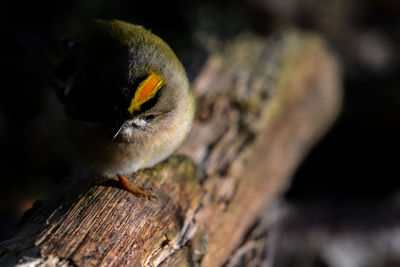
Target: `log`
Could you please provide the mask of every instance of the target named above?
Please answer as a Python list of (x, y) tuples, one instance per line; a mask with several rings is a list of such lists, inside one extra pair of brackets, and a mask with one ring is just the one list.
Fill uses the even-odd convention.
[[(177, 153), (164, 162), (155, 166), (155, 170), (135, 173), (127, 177), (135, 184), (151, 188), (156, 199), (149, 201), (138, 198), (111, 183), (101, 184), (75, 176), (63, 182), (53, 196), (45, 201), (36, 203), (23, 217), (19, 235), (0, 244), (0, 266), (122, 266), (237, 266), (251, 261), (247, 252), (259, 248), (272, 247), (268, 242), (274, 214), (270, 209), (274, 202), (289, 185), (291, 176), (306, 153), (333, 122), (339, 111), (341, 100), (340, 73), (337, 62), (325, 43), (316, 35), (289, 30), (267, 38), (248, 33), (244, 33), (227, 42), (221, 49), (210, 54), (192, 86), (197, 95), (197, 113), (192, 132)], [(274, 254), (269, 252), (260, 261), (271, 262)], [(264, 234), (253, 234), (262, 228)]]

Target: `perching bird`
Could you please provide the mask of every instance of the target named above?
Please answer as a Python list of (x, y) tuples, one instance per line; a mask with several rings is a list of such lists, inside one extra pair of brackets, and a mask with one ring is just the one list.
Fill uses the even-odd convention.
[(142, 197), (152, 197), (142, 188), (130, 185), (124, 176), (144, 168), (149, 168), (170, 156), (178, 147), (191, 129), (194, 113), (194, 100), (184, 68), (170, 47), (160, 38), (141, 27), (117, 20), (108, 21), (96, 20), (88, 25), (76, 39), (59, 38), (54, 40), (43, 41), (31, 35), (23, 35), (22, 40), (37, 64), (39, 70), (54, 90), (56, 96), (50, 107), (53, 119), (50, 123), (54, 126), (57, 141), (71, 160), (87, 167), (96, 173), (108, 177), (118, 176), (122, 185), (130, 191)]

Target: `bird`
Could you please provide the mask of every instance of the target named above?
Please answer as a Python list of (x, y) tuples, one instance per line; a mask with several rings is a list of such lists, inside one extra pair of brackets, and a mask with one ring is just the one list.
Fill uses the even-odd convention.
[(139, 197), (151, 199), (151, 193), (142, 187), (131, 184), (127, 179), (126, 175), (151, 167), (169, 157), (181, 144), (191, 129), (195, 111), (195, 100), (184, 68), (175, 54), (165, 41), (141, 26), (118, 20), (92, 20), (85, 25), (73, 39), (63, 37), (44, 40), (31, 34), (22, 34), (20, 38), (41, 74), (52, 89), (53, 94), (49, 103), (50, 116), (49, 123), (53, 129), (56, 141), (67, 158), (97, 174), (107, 178), (117, 177), (122, 187)]

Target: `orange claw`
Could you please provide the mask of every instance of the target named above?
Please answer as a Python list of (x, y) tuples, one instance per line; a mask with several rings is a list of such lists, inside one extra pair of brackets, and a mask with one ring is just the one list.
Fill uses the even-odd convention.
[(118, 174), (117, 175), (121, 187), (131, 193), (140, 198), (143, 198), (151, 201), (152, 200), (152, 196), (150, 192), (144, 188), (142, 187), (136, 186), (129, 182), (129, 181), (124, 175)]

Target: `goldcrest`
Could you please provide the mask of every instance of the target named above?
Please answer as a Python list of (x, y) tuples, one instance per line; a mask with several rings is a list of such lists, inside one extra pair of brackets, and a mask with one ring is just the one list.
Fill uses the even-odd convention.
[(116, 20), (109, 21), (95, 20), (88, 25), (83, 32), (74, 39), (61, 38), (44, 42), (33, 36), (26, 35), (22, 38), (36, 62), (40, 71), (53, 89), (56, 96), (50, 107), (56, 138), (69, 158), (88, 167), (98, 174), (108, 177), (130, 174), (140, 169), (150, 167), (170, 156), (178, 147), (191, 129), (194, 113), (194, 100), (184, 68), (170, 47), (161, 39), (142, 27)]

